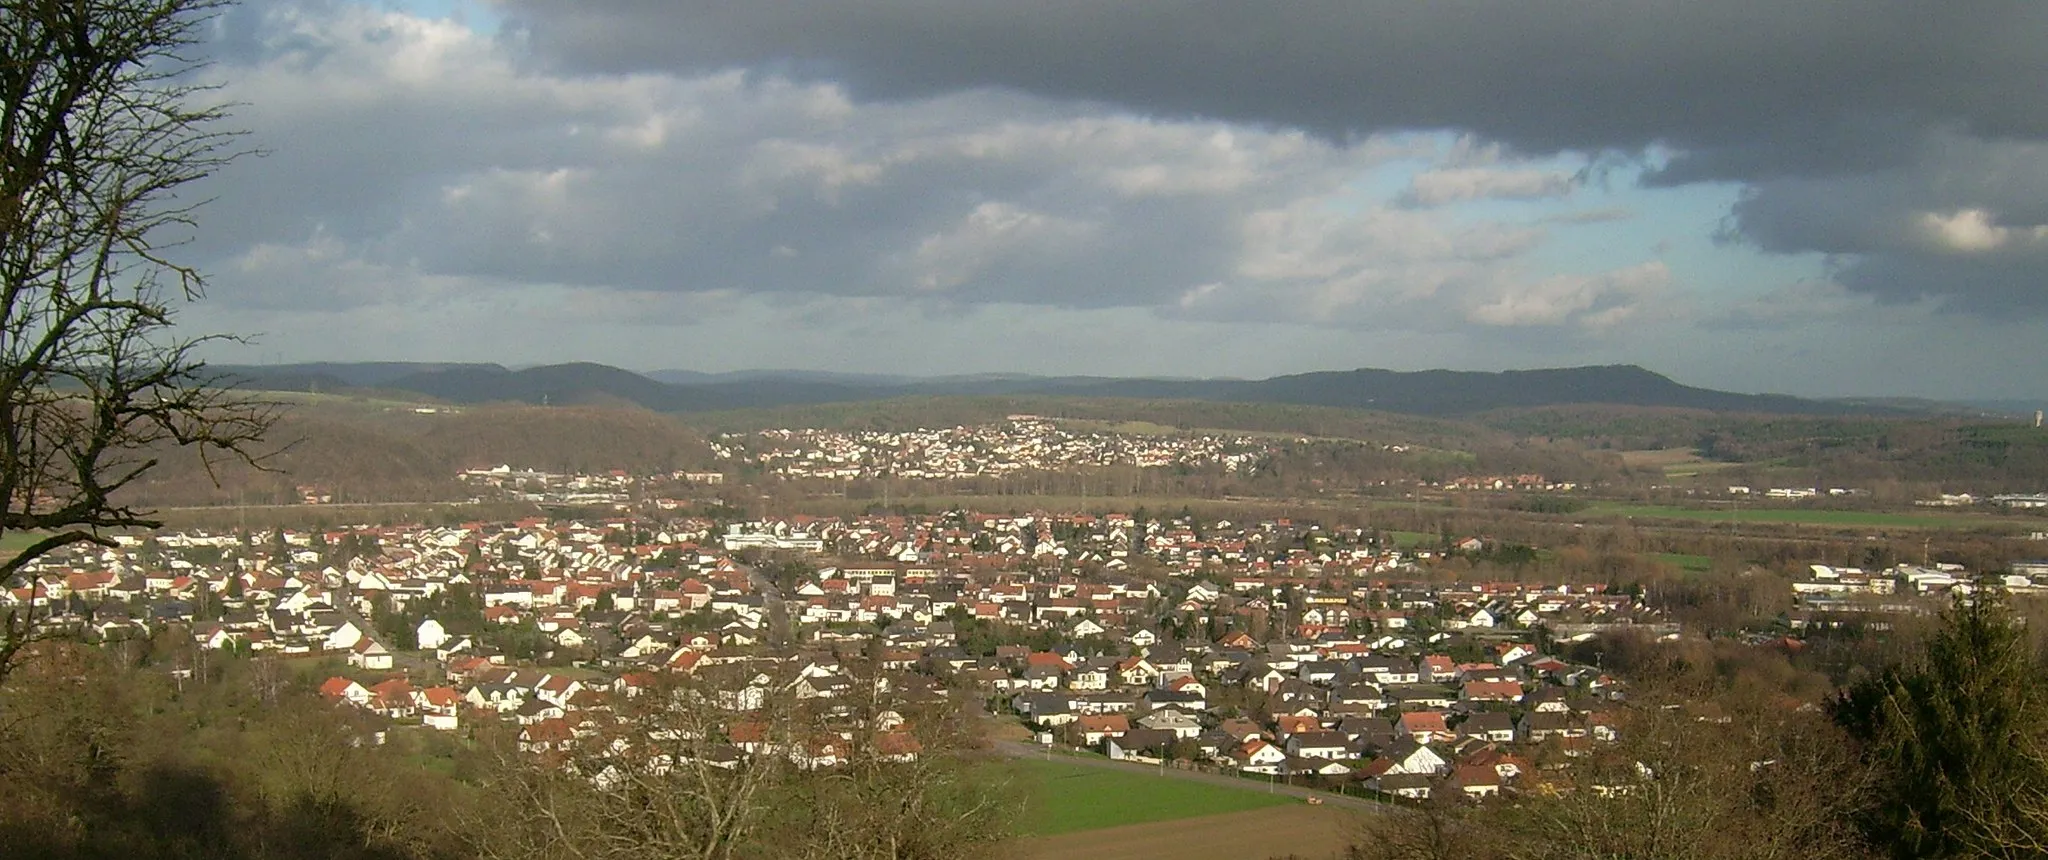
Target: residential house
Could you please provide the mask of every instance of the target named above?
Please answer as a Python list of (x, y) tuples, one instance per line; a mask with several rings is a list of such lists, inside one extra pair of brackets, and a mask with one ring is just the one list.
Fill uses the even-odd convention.
[(1495, 743), (1510, 743), (1516, 740), (1516, 727), (1509, 714), (1502, 712), (1480, 712), (1469, 715), (1458, 725), (1457, 730), (1461, 736), (1472, 737)]
[(1353, 757), (1351, 741), (1343, 734), (1333, 731), (1316, 731), (1294, 734), (1286, 740), (1286, 751), (1289, 756), (1298, 758), (1341, 759)]
[(1192, 739), (1201, 734), (1202, 727), (1198, 718), (1177, 708), (1163, 708), (1139, 718), (1136, 723), (1144, 729), (1168, 731), (1178, 738)]
[(1427, 774), (1387, 773), (1367, 780), (1368, 787), (1381, 792), (1412, 800), (1427, 800), (1431, 795), (1435, 780), (1433, 776)]
[(1082, 746), (1097, 746), (1107, 737), (1121, 736), (1130, 730), (1129, 720), (1125, 715), (1119, 714), (1082, 715), (1075, 723), (1072, 730), (1078, 737)]
[(330, 678), (320, 686), (319, 691), (322, 696), (332, 701), (344, 702), (359, 707), (366, 707), (372, 698), (369, 689), (350, 679), (336, 676)]
[(394, 660), (392, 653), (382, 644), (371, 638), (365, 637), (358, 640), (350, 649), (347, 661), (349, 665), (372, 671), (387, 671), (393, 668)]
[(435, 619), (429, 618), (422, 621), (415, 630), (417, 647), (429, 651), (437, 651), (450, 640), (450, 636), (442, 625)]
[(1134, 728), (1119, 736), (1108, 737), (1103, 741), (1104, 751), (1109, 758), (1118, 760), (1156, 762), (1171, 756), (1172, 746), (1182, 738), (1171, 731), (1142, 728)]
[(1375, 769), (1383, 773), (1396, 773), (1434, 775), (1444, 773), (1448, 767), (1448, 761), (1434, 750), (1411, 739), (1404, 738), (1395, 742), (1375, 762)]
[(1499, 796), (1504, 780), (1494, 768), (1476, 765), (1455, 767), (1450, 782), (1450, 786), (1469, 798), (1480, 799)]
[(1396, 719), (1396, 728), (1399, 733), (1407, 736), (1422, 744), (1453, 740), (1456, 736), (1448, 727), (1445, 714), (1433, 711), (1404, 712)]
[(1246, 772), (1279, 775), (1287, 759), (1286, 754), (1280, 749), (1262, 740), (1256, 738), (1247, 741), (1237, 748), (1233, 757), (1241, 771)]

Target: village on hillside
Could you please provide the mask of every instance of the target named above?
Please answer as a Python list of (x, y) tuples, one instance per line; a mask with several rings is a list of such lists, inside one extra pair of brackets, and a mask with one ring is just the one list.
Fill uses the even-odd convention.
[(864, 478), (951, 479), (1122, 465), (1143, 468), (1219, 466), (1228, 472), (1254, 471), (1271, 450), (1271, 441), (1254, 437), (1199, 434), (1152, 435), (1072, 430), (1039, 416), (1015, 415), (998, 424), (900, 431), (840, 431), (809, 429), (776, 429), (747, 434), (727, 434), (712, 443), (716, 455), (760, 466), (771, 474), (791, 478), (831, 478), (847, 480)]

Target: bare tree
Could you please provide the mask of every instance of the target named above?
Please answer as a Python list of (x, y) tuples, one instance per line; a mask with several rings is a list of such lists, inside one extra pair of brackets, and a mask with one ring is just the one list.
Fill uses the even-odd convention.
[(848, 695), (833, 701), (835, 735), (845, 747), (841, 761), (834, 767), (791, 782), (779, 795), (785, 825), (806, 830), (805, 839), (781, 841), (771, 856), (793, 860), (961, 860), (993, 856), (1009, 835), (1008, 823), (1017, 810), (1013, 792), (995, 767), (970, 762), (957, 754), (978, 746), (978, 734), (955, 701), (945, 698), (916, 702), (905, 693), (920, 682), (917, 676), (892, 677), (856, 667)]
[(1412, 807), (1389, 806), (1377, 814), (1361, 818), (1355, 822), (1352, 843), (1341, 856), (1341, 860), (1481, 860), (1500, 856), (1492, 842), (1496, 834), (1489, 828), (1469, 822), (1471, 808), (1464, 798), (1447, 789)]
[[(170, 253), (190, 238), (196, 206), (191, 186), (235, 157), (235, 133), (218, 127), (226, 111), (196, 79), (201, 65), (193, 54), (203, 28), (226, 0), (0, 0), (0, 536), (22, 531), (37, 536), (24, 550), (0, 564), (0, 584), (18, 588), (23, 569), (52, 551), (78, 543), (108, 544), (112, 530), (156, 527), (160, 522), (125, 501), (122, 492), (151, 470), (165, 449), (192, 445), (205, 456), (250, 458), (251, 447), (272, 422), (272, 408), (231, 393), (208, 372), (194, 350), (207, 340), (172, 331), (175, 305), (201, 295), (202, 275)], [(8, 613), (0, 633), (0, 679), (28, 644), (48, 634), (49, 606)]]
[(1865, 797), (1866, 774), (1855, 762), (1841, 734), (1818, 713), (1794, 710), (1781, 701), (1753, 700), (1728, 693), (1709, 705), (1639, 698), (1619, 715), (1620, 741), (1575, 761), (1550, 791), (1533, 790), (1517, 808), (1503, 809), (1505, 856), (1527, 860), (1602, 857), (1780, 860), (1784, 858), (1853, 858), (1869, 856), (1851, 824)]
[[(1008, 834), (1003, 785), (973, 775), (954, 755), (960, 744), (948, 707), (921, 709), (902, 704), (896, 688), (874, 675), (857, 675), (832, 697), (804, 698), (785, 666), (738, 675), (714, 670), (690, 679), (670, 679), (632, 697), (613, 697), (605, 708), (579, 711), (569, 732), (528, 730), (519, 750), (507, 749), (487, 786), (488, 801), (478, 807), (486, 819), (471, 827), (479, 854), (500, 860), (636, 860), (640, 858), (742, 858), (936, 860), (988, 856)], [(515, 823), (489, 817), (504, 808), (523, 811)]]
[(694, 681), (666, 678), (637, 696), (615, 698), (607, 710), (580, 713), (569, 737), (522, 743), (517, 758), (501, 759), (496, 787), (512, 808), (532, 811), (531, 826), (513, 829), (479, 846), (487, 856), (515, 859), (569, 857), (596, 860), (681, 857), (708, 860), (730, 857), (755, 834), (767, 812), (764, 794), (785, 776), (806, 738), (805, 719), (788, 696), (770, 694), (785, 686), (768, 675), (727, 671)]

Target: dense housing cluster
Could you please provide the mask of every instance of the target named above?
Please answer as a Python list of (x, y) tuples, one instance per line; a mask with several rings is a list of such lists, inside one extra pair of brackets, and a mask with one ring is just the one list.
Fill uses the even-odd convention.
[(1017, 416), (998, 424), (901, 431), (846, 431), (803, 429), (781, 429), (725, 436), (715, 445), (720, 454), (759, 465), (772, 474), (794, 478), (860, 479), (865, 478), (946, 479), (1005, 476), (1028, 471), (1054, 471), (1113, 466), (1148, 468), (1217, 466), (1229, 472), (1252, 471), (1270, 452), (1270, 443), (1252, 436), (1229, 437), (1198, 434), (1153, 435), (1069, 430), (1054, 422), (1029, 416)]
[[(1613, 715), (1622, 680), (1568, 657), (1570, 644), (1613, 630), (1675, 638), (1681, 629), (1636, 593), (1555, 582), (1461, 582), (1432, 574), (1444, 557), (1486, 551), (1486, 539), (1449, 536), (1439, 546), (1399, 548), (1379, 533), (1279, 518), (1248, 521), (1128, 514), (986, 514), (959, 511), (927, 516), (788, 517), (723, 523), (709, 519), (514, 522), (241, 534), (170, 532), (51, 554), (0, 600), (105, 642), (185, 630), (201, 648), (333, 662), (323, 694), (401, 725), (454, 731), (485, 721), (515, 727), (525, 750), (564, 752), (601, 730), (619, 702), (675, 678), (719, 677), (734, 715), (775, 699), (830, 705), (883, 679), (902, 701), (980, 701), (1026, 724), (1042, 743), (1088, 748), (1118, 759), (1164, 762), (1419, 798), (1447, 791), (1480, 798), (1564, 777), (1574, 759), (1617, 734)], [(1978, 581), (1956, 565), (1864, 570), (1816, 565), (1790, 588), (1800, 603), (1793, 627), (1853, 611), (1924, 611), (1925, 600)], [(866, 723), (803, 747), (801, 765), (829, 766), (860, 742), (915, 756), (911, 739), (880, 742)], [(2020, 561), (2002, 582), (2013, 591), (2029, 590), (2048, 564)]]

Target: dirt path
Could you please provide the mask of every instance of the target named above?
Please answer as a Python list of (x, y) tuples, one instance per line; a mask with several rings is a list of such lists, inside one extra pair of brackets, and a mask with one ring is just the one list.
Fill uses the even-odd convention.
[(1101, 829), (1021, 841), (1014, 856), (1018, 860), (1055, 860), (1084, 857), (1094, 860), (1261, 860), (1293, 854), (1312, 860), (1326, 860), (1347, 846), (1358, 811), (1329, 806), (1312, 806), (1298, 805)]

